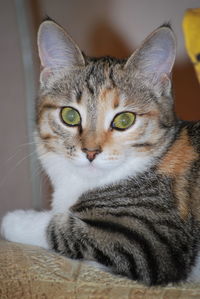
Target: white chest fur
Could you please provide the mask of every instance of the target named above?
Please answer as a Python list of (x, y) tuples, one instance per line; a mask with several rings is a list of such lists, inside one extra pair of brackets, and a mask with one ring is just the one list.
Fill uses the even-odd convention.
[(144, 171), (151, 163), (151, 159), (148, 157), (139, 158), (141, 157), (134, 157), (134, 159), (130, 157), (126, 157), (126, 161), (123, 162), (123, 166), (121, 165), (112, 169), (96, 169), (91, 167), (85, 168), (78, 167), (74, 165), (63, 157), (53, 153), (49, 153), (42, 159), (42, 163), (51, 180), (54, 187), (54, 191), (52, 201), (52, 209), (54, 213), (62, 213), (68, 211), (69, 207), (73, 205), (83, 193), (92, 189), (114, 183), (129, 176), (133, 176), (140, 172)]

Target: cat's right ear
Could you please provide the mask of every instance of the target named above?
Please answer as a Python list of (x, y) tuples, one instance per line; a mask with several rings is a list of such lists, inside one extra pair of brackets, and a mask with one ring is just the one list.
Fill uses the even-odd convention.
[(51, 75), (58, 71), (65, 69), (67, 72), (75, 68), (85, 66), (85, 61), (83, 55), (78, 47), (72, 39), (64, 30), (64, 29), (51, 20), (47, 20), (42, 23), (39, 28), (38, 35), (38, 45), (39, 55), (42, 67), (43, 68), (41, 74), (40, 78), (41, 84), (45, 84), (48, 80)]

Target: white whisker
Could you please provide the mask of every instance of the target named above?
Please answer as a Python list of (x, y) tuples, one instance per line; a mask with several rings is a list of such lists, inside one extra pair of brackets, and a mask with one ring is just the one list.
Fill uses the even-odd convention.
[(17, 168), (18, 167), (27, 159), (36, 154), (36, 150), (33, 151), (33, 152), (27, 155), (18, 161), (8, 172), (1, 181), (0, 184), (0, 188), (2, 188), (2, 187), (10, 176)]
[(15, 153), (8, 158), (5, 162), (6, 163), (7, 163), (17, 156), (18, 153), (21, 152), (22, 149), (17, 149)]

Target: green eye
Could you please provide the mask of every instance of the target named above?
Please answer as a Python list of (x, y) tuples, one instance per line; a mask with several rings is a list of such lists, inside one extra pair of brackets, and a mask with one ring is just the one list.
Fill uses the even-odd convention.
[(112, 123), (112, 127), (115, 129), (122, 130), (128, 129), (134, 122), (135, 121), (135, 117), (136, 117), (134, 113), (130, 112), (124, 112), (122, 113), (121, 113), (115, 116), (115, 117)]
[(67, 124), (69, 126), (79, 126), (81, 122), (81, 118), (79, 113), (76, 109), (69, 107), (64, 107), (63, 109), (62, 107), (61, 114), (61, 118), (65, 124)]

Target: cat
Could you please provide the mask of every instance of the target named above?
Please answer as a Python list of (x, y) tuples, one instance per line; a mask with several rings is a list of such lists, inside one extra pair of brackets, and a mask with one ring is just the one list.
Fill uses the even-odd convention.
[(176, 54), (176, 42), (174, 34), (170, 26), (166, 24), (158, 28), (146, 38), (140, 47), (127, 59), (118, 59), (111, 57), (94, 58), (85, 56), (65, 30), (52, 20), (46, 20), (40, 26), (38, 34), (38, 46), (42, 69), (40, 77), (40, 91), (37, 107), (37, 129), (35, 136), (39, 158), (51, 181), (54, 189), (51, 211), (38, 212), (18, 210), (4, 216), (1, 227), (2, 234), (6, 240), (36, 245), (53, 250), (70, 258), (97, 262), (113, 273), (122, 275), (150, 286), (198, 279), (200, 275), (199, 251), (200, 235), (200, 122), (188, 122), (179, 120), (174, 113), (174, 104), (172, 90), (171, 74)]

